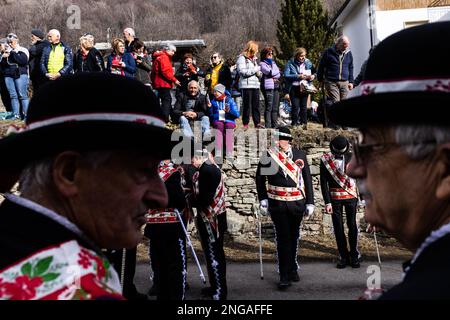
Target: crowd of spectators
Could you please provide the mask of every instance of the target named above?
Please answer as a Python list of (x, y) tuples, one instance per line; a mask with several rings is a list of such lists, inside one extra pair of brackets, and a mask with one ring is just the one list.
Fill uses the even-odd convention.
[[(123, 76), (137, 78), (158, 96), (162, 107), (164, 120), (179, 125), (186, 136), (193, 136), (197, 122), (204, 139), (216, 139), (216, 146), (223, 146), (226, 153), (232, 148), (233, 134), (237, 119), (241, 118), (243, 130), (248, 130), (251, 116), (254, 128), (275, 128), (280, 125), (300, 126), (306, 131), (308, 120), (319, 121), (317, 104), (311, 98), (317, 91), (313, 83), (316, 77), (324, 88), (324, 95), (334, 102), (342, 99), (353, 86), (353, 60), (349, 47), (349, 38), (341, 36), (333, 46), (325, 50), (317, 69), (307, 57), (307, 49), (298, 47), (283, 68), (277, 65), (273, 48), (267, 45), (259, 53), (259, 44), (254, 41), (247, 42), (239, 56), (226, 59), (217, 51), (210, 56), (210, 64), (205, 68), (198, 68), (194, 54), (186, 51), (182, 56), (179, 66), (175, 71), (173, 58), (178, 48), (171, 44), (151, 50), (138, 38), (131, 27), (123, 30), (123, 38), (116, 38), (111, 41), (112, 52), (106, 56), (96, 49), (94, 35), (87, 33), (80, 37), (77, 51), (73, 54), (70, 46), (62, 41), (60, 32), (54, 28), (46, 33), (37, 29), (31, 30), (31, 45), (29, 49), (20, 45), (17, 35), (11, 33), (4, 39), (0, 39), (1, 52), (0, 69), (0, 90), (2, 101), (10, 118), (26, 119), (29, 97), (47, 82), (52, 81), (71, 73), (84, 72), (107, 72)], [(216, 136), (211, 136), (211, 127), (216, 129)]]

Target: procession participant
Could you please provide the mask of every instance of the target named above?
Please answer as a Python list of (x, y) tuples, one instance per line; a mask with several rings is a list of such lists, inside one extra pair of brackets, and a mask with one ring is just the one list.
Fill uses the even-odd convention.
[[(282, 291), (291, 285), (291, 281), (298, 282), (299, 280), (297, 257), (298, 243), (300, 235), (300, 225), (304, 215), (310, 217), (314, 211), (314, 199), (311, 175), (305, 152), (291, 145), (292, 137), (290, 130), (286, 127), (280, 127), (277, 131), (278, 137), (277, 146), (269, 149), (261, 157), (256, 174), (256, 185), (261, 208), (268, 210), (275, 227), (277, 251), (280, 280), (278, 287)], [(269, 185), (266, 187), (266, 180)]]
[[(349, 265), (353, 268), (360, 268), (360, 254), (357, 247), (357, 243), (358, 231), (356, 223), (356, 215), (358, 200), (358, 195), (355, 180), (349, 177), (346, 172), (346, 168), (351, 156), (349, 150), (350, 145), (347, 139), (343, 136), (339, 135), (332, 139), (330, 143), (330, 152), (326, 152), (321, 156), (320, 173), (320, 182), (322, 194), (326, 208), (326, 213), (332, 215), (333, 227), (339, 254), (340, 256), (336, 266), (339, 270)], [(344, 230), (343, 217), (343, 208), (345, 208), (346, 219), (348, 228), (348, 234), (350, 251), (348, 251), (347, 245), (347, 241)]]
[(208, 275), (210, 286), (202, 290), (202, 294), (210, 297), (215, 300), (227, 300), (226, 259), (223, 247), (224, 241), (224, 234), (227, 228), (224, 182), (222, 172), (214, 161), (212, 154), (204, 150), (195, 151), (191, 164), (199, 170), (193, 175), (192, 180), (194, 192), (195, 204), (197, 211), (196, 221), (199, 234), (207, 265)]
[(180, 223), (176, 209), (181, 213), (186, 213), (186, 202), (184, 190), (184, 171), (181, 166), (176, 165), (169, 160), (163, 160), (159, 166), (159, 176), (164, 182), (168, 193), (169, 199), (167, 207), (149, 210), (147, 217), (147, 224), (144, 231), (144, 235), (150, 240), (150, 260), (153, 272), (153, 279), (154, 289), (158, 300), (184, 300), (186, 280), (186, 240), (181, 223), (187, 224), (188, 218), (185, 214), (183, 219)]
[[(171, 131), (165, 128), (156, 96), (138, 81), (103, 73), (81, 73), (74, 75), (69, 75), (40, 88), (31, 101), (25, 128), (0, 139), (0, 153), (7, 156), (0, 158), (0, 192), (8, 192), (20, 176), (19, 195), (4, 193), (6, 199), (0, 206), (1, 223), (0, 232), (0, 299), (122, 299), (119, 277), (103, 254), (100, 248), (133, 248), (141, 239), (141, 227), (145, 222), (145, 215), (150, 208), (166, 207), (167, 193), (157, 171), (160, 160), (169, 157), (172, 149)], [(92, 91), (93, 86), (99, 90)]]
[[(366, 200), (365, 219), (377, 229), (385, 231), (414, 253), (412, 260), (405, 264), (403, 280), (383, 295), (381, 299), (450, 299), (450, 293), (450, 188), (450, 122), (447, 114), (450, 103), (450, 61), (447, 54), (448, 43), (441, 40), (450, 38), (450, 22), (439, 22), (406, 29), (392, 35), (379, 43), (369, 58), (363, 82), (344, 100), (334, 105), (330, 110), (330, 116), (335, 123), (361, 129), (361, 137), (353, 146), (354, 156), (348, 166), (348, 175), (357, 179), (360, 194)], [(434, 57), (425, 64), (417, 64), (417, 55), (411, 53), (431, 52)]]

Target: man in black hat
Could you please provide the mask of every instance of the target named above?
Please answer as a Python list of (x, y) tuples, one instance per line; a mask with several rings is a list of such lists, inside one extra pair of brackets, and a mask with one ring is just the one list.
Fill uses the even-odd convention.
[[(189, 218), (189, 213), (187, 206), (184, 189), (185, 185), (184, 176), (185, 174), (182, 166), (175, 164), (169, 160), (165, 160), (160, 163), (159, 168), (159, 176), (164, 181), (168, 194), (168, 207), (149, 210), (147, 217), (147, 224), (144, 231), (144, 235), (150, 240), (150, 260), (153, 271), (153, 285), (152, 289), (156, 294), (158, 300), (183, 300), (186, 286), (186, 239), (181, 222), (185, 225)], [(183, 222), (178, 218), (182, 216)]]
[(196, 221), (198, 231), (206, 261), (210, 286), (202, 290), (202, 294), (216, 300), (227, 300), (226, 259), (223, 247), (224, 241), (224, 234), (227, 230), (227, 225), (225, 201), (225, 192), (223, 175), (220, 169), (214, 161), (213, 155), (205, 150), (196, 150), (192, 159), (192, 164), (198, 171), (193, 175), (192, 180), (193, 189), (194, 193), (193, 198), (193, 204), (197, 209)]
[[(332, 215), (332, 220), (338, 251), (340, 256), (337, 264), (337, 268), (341, 269), (351, 264), (352, 268), (359, 268), (360, 264), (359, 260), (360, 254), (357, 248), (357, 243), (358, 231), (356, 223), (356, 215), (358, 199), (356, 184), (355, 180), (349, 177), (346, 172), (346, 166), (350, 159), (351, 155), (349, 151), (349, 142), (344, 136), (338, 135), (330, 143), (330, 147), (331, 153), (326, 152), (321, 156), (320, 173), (320, 181), (322, 193), (326, 208), (326, 213)], [(348, 228), (348, 234), (350, 251), (348, 251), (343, 221), (343, 208), (345, 208), (346, 219)]]
[(288, 127), (280, 127), (276, 132), (278, 136), (277, 146), (264, 152), (259, 162), (256, 174), (256, 185), (261, 208), (268, 209), (275, 227), (280, 280), (278, 287), (283, 290), (290, 286), (292, 281), (299, 282), (297, 255), (297, 249), (300, 232), (300, 226), (303, 216), (310, 217), (314, 211), (314, 199), (311, 175), (305, 152), (291, 145), (292, 136)]
[(45, 38), (45, 33), (38, 29), (32, 29), (31, 34), (31, 40), (32, 44), (29, 50), (30, 57), (29, 58), (29, 72), (33, 90), (34, 93), (37, 92), (40, 86), (41, 85), (46, 82), (46, 77), (42, 73), (40, 69), (40, 63), (42, 55), (44, 48), (50, 46), (50, 42)]
[[(354, 142), (353, 150), (354, 155), (348, 166), (348, 174), (357, 180), (361, 195), (366, 201), (365, 216), (367, 221), (377, 229), (385, 230), (414, 253), (413, 259), (404, 265), (405, 273), (402, 282), (383, 295), (381, 299), (450, 299), (450, 293), (450, 163), (450, 125), (447, 108), (450, 104), (450, 61), (448, 57), (448, 42), (442, 40), (450, 38), (450, 22), (427, 24), (401, 31), (380, 42), (369, 58), (363, 82), (344, 100), (334, 105), (330, 110), (330, 116), (335, 123), (359, 128), (361, 135), (359, 140)], [(417, 55), (429, 51), (434, 57), (425, 64), (417, 64)]]
[[(0, 140), (0, 152), (9, 156), (0, 158), (0, 192), (8, 192), (19, 178), (20, 196), (10, 193), (5, 194), (6, 199), (0, 206), (2, 221), (0, 225), (0, 298), (8, 299), (121, 299), (121, 288), (118, 275), (99, 248), (117, 249), (135, 247), (142, 237), (141, 226), (145, 224), (147, 210), (167, 206), (167, 192), (158, 174), (159, 160), (169, 158), (172, 148), (171, 131), (165, 128), (158, 102), (154, 94), (139, 81), (102, 73), (81, 73), (62, 78), (42, 87), (31, 101), (25, 127)], [(91, 87), (99, 88), (88, 98), (78, 92), (92, 92)], [(156, 144), (149, 142), (155, 140), (160, 143)]]

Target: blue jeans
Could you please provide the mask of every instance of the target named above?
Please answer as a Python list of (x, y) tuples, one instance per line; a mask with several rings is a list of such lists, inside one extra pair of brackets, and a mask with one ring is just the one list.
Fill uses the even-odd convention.
[[(193, 137), (194, 135), (193, 131), (190, 125), (190, 120), (185, 117), (186, 116), (181, 116), (180, 119), (180, 126), (184, 135), (188, 137)], [(198, 120), (193, 120), (196, 121), (200, 121), (201, 123), (201, 130), (203, 135), (205, 135), (205, 133), (209, 133), (210, 129), (210, 124), (209, 117), (205, 116), (203, 116)]]
[(17, 79), (10, 77), (5, 77), (5, 83), (9, 93), (11, 101), (12, 112), (16, 118), (21, 118), (19, 99), (21, 101), (24, 116), (26, 117), (28, 106), (29, 101), (28, 94), (28, 86), (29, 80), (28, 75), (23, 74)]

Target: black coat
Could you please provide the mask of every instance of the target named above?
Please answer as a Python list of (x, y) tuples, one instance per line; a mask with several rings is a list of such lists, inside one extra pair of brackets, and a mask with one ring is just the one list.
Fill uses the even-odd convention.
[(206, 208), (212, 204), (214, 199), (214, 196), (219, 185), (221, 180), (221, 171), (216, 165), (212, 164), (208, 161), (206, 161), (200, 166), (199, 171), (198, 183), (199, 193), (195, 198), (195, 206), (200, 210)]
[(74, 72), (101, 72), (105, 70), (104, 60), (100, 52), (95, 48), (89, 50), (86, 60), (84, 62), (82, 55), (81, 50), (78, 50), (74, 56), (73, 62), (73, 66)]
[[(172, 111), (172, 119), (175, 123), (179, 123), (179, 119), (182, 115), (183, 112), (187, 111), (186, 107), (189, 99), (189, 94), (181, 93), (178, 97), (176, 102)], [(208, 111), (206, 100), (206, 96), (202, 94), (198, 93), (196, 97), (194, 106), (193, 111), (197, 113), (197, 119), (195, 120), (200, 120), (201, 117), (207, 115)]]
[(414, 263), (410, 267), (401, 283), (395, 286), (381, 296), (380, 300), (404, 300), (443, 299), (447, 300), (450, 299), (450, 234), (447, 235), (437, 240), (431, 244), (422, 252)]
[[(328, 204), (332, 202), (331, 198), (330, 189), (331, 188), (341, 188), (341, 186), (337, 183), (323, 163), (321, 160), (320, 165), (320, 182), (322, 194), (324, 201), (325, 204)], [(351, 159), (351, 155), (352, 154), (348, 153), (344, 155), (346, 165)]]
[(46, 47), (50, 46), (50, 43), (46, 40), (39, 40), (33, 45), (29, 48), (29, 63), (30, 79), (34, 81), (37, 80), (45, 79), (45, 77), (42, 73), (40, 69), (40, 63), (42, 55), (43, 49)]
[[(312, 181), (310, 170), (305, 152), (296, 148), (292, 147), (293, 161), (300, 159), (302, 159), (304, 163), (304, 167), (302, 170), (302, 176), (305, 187), (305, 198), (297, 201), (280, 201), (268, 198), (266, 183), (267, 180), (270, 185), (284, 187), (296, 187), (296, 183), (289, 176), (285, 176), (282, 170), (267, 152), (263, 154), (257, 168), (256, 177), (256, 184), (259, 200), (269, 199), (269, 212), (276, 212), (290, 211), (299, 214), (303, 214), (306, 208), (305, 204), (314, 204), (314, 197)], [(276, 172), (275, 174), (265, 175), (262, 171), (263, 167), (270, 171), (269, 167), (275, 168)]]
[[(175, 171), (165, 182), (165, 184), (168, 194), (168, 203), (167, 208), (175, 208), (179, 210), (181, 215), (186, 206), (186, 201), (184, 191), (181, 182), (181, 174), (179, 171)], [(147, 224), (144, 230), (144, 234), (146, 237), (150, 237), (151, 229), (151, 224)]]
[(0, 206), (0, 215), (2, 218), (0, 225), (0, 271), (7, 267), (46, 248), (60, 244), (68, 241), (75, 240), (83, 247), (94, 250), (101, 255), (100, 249), (96, 248), (92, 245), (86, 242), (75, 233), (53, 220), (28, 208), (21, 206), (6, 199)]

